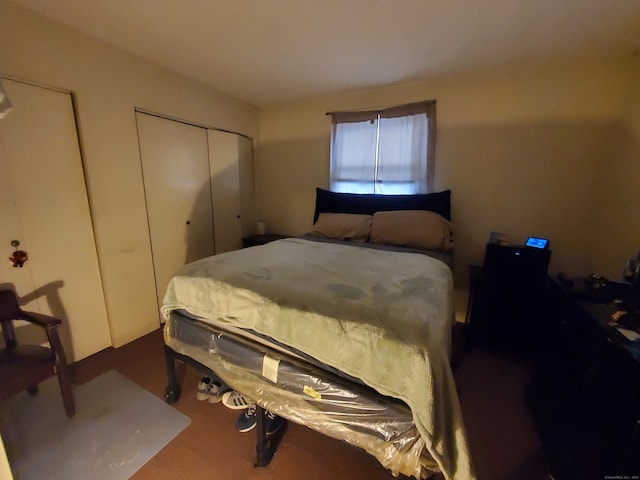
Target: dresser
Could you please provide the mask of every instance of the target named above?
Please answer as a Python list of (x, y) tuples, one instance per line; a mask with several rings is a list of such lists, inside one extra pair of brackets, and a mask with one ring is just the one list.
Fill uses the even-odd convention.
[(624, 307), (614, 299), (624, 297), (626, 285), (613, 283), (593, 288), (586, 279), (549, 275), (546, 296), (547, 315), (545, 319), (546, 333), (533, 360), (534, 370), (531, 381), (525, 386), (525, 398), (542, 440), (553, 475), (556, 480), (619, 478), (637, 478), (640, 473), (640, 343), (632, 342), (617, 329), (609, 325), (613, 314)]

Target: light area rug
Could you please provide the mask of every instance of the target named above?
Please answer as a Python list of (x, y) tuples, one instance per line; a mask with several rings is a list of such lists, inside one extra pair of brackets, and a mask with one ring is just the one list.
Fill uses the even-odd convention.
[(128, 479), (190, 423), (188, 417), (117, 372), (111, 370), (84, 384), (73, 387), (77, 413), (71, 418), (66, 417), (56, 377), (52, 377), (39, 385), (39, 393), (31, 398), (26, 391), (1, 402), (0, 430), (15, 480)]

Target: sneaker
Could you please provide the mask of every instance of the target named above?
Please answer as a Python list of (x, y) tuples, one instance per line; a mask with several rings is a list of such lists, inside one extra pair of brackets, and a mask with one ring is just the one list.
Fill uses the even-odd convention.
[[(254, 429), (257, 424), (257, 406), (254, 404), (243, 411), (236, 421), (236, 429), (242, 433), (248, 432)], [(279, 430), (283, 423), (283, 419), (274, 414), (269, 411), (266, 411), (264, 421), (265, 419), (265, 426), (266, 436), (268, 437), (274, 434)]]
[(267, 411), (265, 415), (265, 426), (266, 436), (270, 436), (274, 434), (279, 430), (282, 425), (284, 421), (282, 418), (274, 414), (269, 411)]
[(253, 402), (241, 394), (235, 391), (228, 391), (222, 395), (222, 402), (227, 408), (234, 409), (244, 409), (248, 408), (253, 405)]
[(203, 401), (208, 399), (209, 394), (212, 384), (212, 378), (205, 376), (203, 376), (197, 386), (196, 396), (199, 401)]
[(212, 381), (208, 394), (208, 399), (207, 397), (208, 402), (213, 404), (218, 403), (222, 400), (223, 393), (228, 390), (227, 386), (216, 380)]
[(243, 433), (252, 430), (256, 426), (257, 422), (257, 407), (254, 403), (251, 406), (247, 407), (237, 419), (235, 424), (238, 431)]

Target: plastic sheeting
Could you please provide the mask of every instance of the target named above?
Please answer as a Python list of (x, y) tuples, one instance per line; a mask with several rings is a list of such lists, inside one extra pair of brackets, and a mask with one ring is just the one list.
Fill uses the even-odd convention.
[(439, 470), (435, 461), (431, 458), (413, 421), (410, 409), (402, 402), (379, 394), (372, 390), (344, 379), (260, 344), (185, 317), (173, 311), (164, 328), (165, 343), (176, 352), (187, 356), (214, 371), (226, 384), (250, 398), (262, 407), (288, 420), (306, 426), (326, 435), (341, 440), (367, 451), (396, 476), (402, 474), (422, 479)]

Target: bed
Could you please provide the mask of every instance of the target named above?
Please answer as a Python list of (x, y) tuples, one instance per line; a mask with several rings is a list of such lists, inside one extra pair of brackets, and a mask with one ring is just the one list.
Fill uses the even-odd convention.
[(182, 267), (170, 281), (161, 310), (165, 320), (164, 333), (169, 383), (165, 397), (170, 404), (178, 399), (181, 391), (174, 372), (176, 358), (214, 376), (258, 403), (257, 465), (269, 463), (278, 439), (265, 437), (263, 415), (266, 410), (367, 451), (393, 473), (424, 479), (440, 472), (447, 479), (474, 479), (458, 397), (449, 362), (453, 313), (451, 261), (450, 190), (431, 194), (387, 196), (344, 194), (317, 189), (313, 228), (310, 234), (203, 259)]

